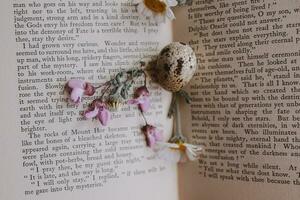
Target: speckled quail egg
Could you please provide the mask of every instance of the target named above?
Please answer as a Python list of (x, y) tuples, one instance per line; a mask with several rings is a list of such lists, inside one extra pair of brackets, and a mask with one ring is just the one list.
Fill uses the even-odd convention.
[(192, 78), (195, 72), (197, 67), (197, 63), (195, 54), (193, 50), (189, 45), (179, 42), (173, 42), (162, 49), (157, 59), (157, 63), (155, 69), (155, 77), (158, 83), (165, 89), (172, 92), (177, 92), (189, 82)]

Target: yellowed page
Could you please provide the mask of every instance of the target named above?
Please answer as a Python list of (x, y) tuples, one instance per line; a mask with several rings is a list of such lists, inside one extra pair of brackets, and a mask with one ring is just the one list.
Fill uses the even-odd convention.
[(193, 5), (184, 9), (178, 9), (176, 13), (177, 18), (174, 31), (175, 39), (189, 43), (196, 51), (199, 64), (197, 74), (187, 90), (191, 93), (193, 101), (191, 108), (185, 107), (182, 114), (183, 123), (186, 124), (184, 133), (188, 135), (191, 142), (204, 145), (205, 151), (198, 162), (181, 165), (179, 169), (179, 181), (180, 199), (197, 200), (234, 200), (258, 200), (269, 199), (278, 200), (285, 199), (294, 200), (299, 199), (300, 194), (299, 125), (299, 37), (299, 11), (300, 1), (296, 0), (282, 1), (257, 0), (253, 1), (202, 1), (194, 0)]
[[(63, 91), (64, 85), (69, 78), (83, 78), (92, 83), (105, 82), (119, 70), (134, 67), (137, 62), (158, 53), (160, 49), (172, 39), (170, 23), (159, 26), (139, 18), (134, 6), (129, 1), (81, 1), (77, 0), (67, 1), (52, 0), (48, 1), (15, 1), (3, 0), (1, 4), (1, 77), (0, 81), (1, 99), (1, 116), (0, 153), (1, 157), (0, 174), (0, 199), (11, 200), (29, 199), (50, 200), (54, 199), (75, 200), (89, 199), (128, 200), (171, 200), (178, 199), (177, 190), (177, 167), (153, 158), (153, 151), (147, 148), (140, 128), (144, 124), (135, 107), (124, 106), (123, 111), (112, 113), (109, 125), (103, 128), (98, 121), (84, 120), (81, 115), (91, 98), (85, 98), (83, 104), (77, 107), (69, 103)], [(165, 130), (164, 134), (167, 139), (170, 134), (171, 121), (166, 118), (166, 105), (170, 100), (170, 94), (159, 89), (157, 85), (150, 83), (150, 89), (153, 104), (146, 116), (149, 122)]]

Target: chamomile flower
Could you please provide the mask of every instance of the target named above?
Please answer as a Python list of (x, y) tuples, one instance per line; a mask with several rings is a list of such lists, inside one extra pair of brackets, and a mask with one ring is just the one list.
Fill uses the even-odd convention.
[(161, 142), (157, 142), (157, 144), (154, 150), (159, 158), (165, 160), (175, 162), (180, 162), (193, 161), (197, 159), (198, 159), (200, 154), (203, 149), (201, 146), (189, 144), (187, 143), (171, 143)]
[(175, 19), (175, 16), (171, 8), (177, 5), (177, 0), (133, 0), (133, 3), (137, 5), (137, 12), (146, 17), (148, 17), (159, 23), (165, 22), (166, 18), (168, 18), (171, 20)]

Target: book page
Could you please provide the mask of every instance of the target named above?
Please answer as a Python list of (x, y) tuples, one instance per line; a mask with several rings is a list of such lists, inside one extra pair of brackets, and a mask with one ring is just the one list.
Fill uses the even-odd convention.
[[(71, 200), (87, 199), (91, 200), (102, 199), (158, 200), (162, 199), (169, 200), (177, 199), (177, 170), (176, 166), (154, 159), (153, 152), (146, 146), (144, 137), (140, 129), (144, 123), (136, 107), (125, 105), (120, 112), (112, 112), (110, 124), (104, 128), (97, 120), (84, 120), (82, 113), (94, 97), (85, 97), (83, 103), (77, 107), (68, 101), (67, 96), (63, 91), (65, 83), (72, 78), (82, 79), (94, 83), (104, 83), (122, 69), (137, 67), (140, 60), (145, 60), (158, 53), (163, 46), (172, 40), (171, 24), (158, 25), (140, 18), (130, 0), (111, 0), (107, 1), (79, 0), (62, 1), (58, 0), (35, 1), (27, 0), (3, 0), (1, 4), (1, 85), (1, 121), (0, 148), (1, 161), (0, 170), (0, 199), (10, 200), (31, 199), (47, 200), (58, 199)], [(164, 130), (164, 136), (168, 139), (172, 123), (166, 117), (166, 105), (170, 100), (170, 95), (151, 82), (150, 88), (152, 107), (146, 115), (149, 122)]]
[(183, 9), (178, 9), (176, 13), (177, 18), (174, 31), (175, 39), (190, 44), (196, 52), (198, 60), (198, 70), (191, 84), (187, 89), (191, 95), (193, 101), (190, 108), (186, 106), (182, 114), (186, 124), (184, 133), (188, 135), (191, 142), (203, 145), (205, 149), (198, 162), (180, 165), (179, 173), (180, 195), (181, 199), (195, 200), (231, 200), (236, 199), (241, 200), (252, 199), (259, 200), (268, 199), (279, 200), (284, 199), (295, 200), (300, 198), (300, 165), (299, 98), (300, 87), (299, 76), (299, 61), (300, 26), (299, 22), (300, 1), (296, 0), (283, 1), (275, 0), (253, 0), (249, 1), (233, 0), (226, 1), (222, 0), (194, 0), (193, 5)]

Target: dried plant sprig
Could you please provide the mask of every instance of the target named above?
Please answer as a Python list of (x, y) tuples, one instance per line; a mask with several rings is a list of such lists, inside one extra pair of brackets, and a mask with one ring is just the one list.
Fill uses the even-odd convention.
[[(65, 90), (69, 93), (71, 102), (77, 105), (82, 102), (83, 95), (94, 96), (99, 89), (101, 94), (90, 104), (88, 110), (84, 113), (88, 112), (87, 118), (92, 118), (97, 117), (100, 121), (102, 125), (107, 125), (107, 120), (102, 116), (109, 116), (107, 115), (103, 115), (103, 112), (99, 112), (104, 109), (117, 110), (123, 105), (127, 102), (130, 93), (136, 80), (140, 78), (140, 77), (144, 77), (144, 87), (146, 87), (147, 78), (144, 69), (138, 68), (134, 68), (126, 71), (122, 71), (118, 73), (110, 80), (102, 84), (96, 85), (82, 80), (72, 79), (66, 83)], [(96, 114), (99, 109), (101, 110)], [(88, 117), (92, 115), (94, 117)]]

